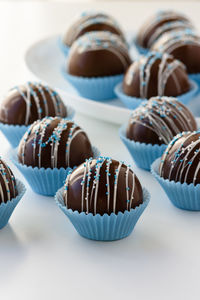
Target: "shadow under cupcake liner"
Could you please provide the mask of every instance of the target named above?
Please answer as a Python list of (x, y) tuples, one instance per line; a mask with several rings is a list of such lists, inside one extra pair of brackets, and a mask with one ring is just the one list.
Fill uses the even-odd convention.
[(157, 158), (153, 163), (151, 167), (151, 172), (156, 179), (162, 187), (172, 204), (178, 208), (186, 210), (196, 211), (200, 211), (200, 184), (199, 184), (195, 186), (192, 184), (183, 183), (172, 181), (170, 181), (167, 179), (162, 178), (159, 174), (159, 167), (161, 159), (162, 158)]
[(20, 180), (16, 179), (16, 185), (18, 193), (18, 195), (14, 198), (9, 201), (8, 201), (5, 203), (0, 204), (0, 229), (1, 229), (6, 226), (15, 208), (23, 196), (26, 190), (24, 185)]
[(130, 235), (134, 228), (138, 220), (148, 204), (150, 199), (150, 195), (148, 191), (143, 187), (143, 196), (144, 202), (137, 207), (128, 211), (123, 212), (125, 213), (120, 212), (117, 214), (112, 213), (111, 215), (106, 214), (102, 215), (94, 215), (90, 213), (88, 215), (84, 212), (73, 211), (72, 209), (67, 209), (64, 203), (63, 194), (64, 189), (62, 187), (56, 194), (55, 199), (57, 204), (64, 213), (69, 219), (74, 226), (77, 232), (83, 237), (89, 239), (100, 241), (112, 241), (121, 239), (126, 237)]
[(131, 140), (126, 137), (126, 131), (127, 125), (123, 125), (119, 130), (119, 134), (122, 141), (128, 150), (133, 159), (138, 167), (145, 170), (150, 171), (151, 165), (155, 160), (157, 158), (161, 156), (165, 150), (167, 146), (167, 145), (164, 144), (160, 145), (155, 145), (142, 143)]
[(64, 70), (62, 68), (62, 74), (65, 79), (72, 84), (79, 94), (82, 96), (93, 100), (100, 101), (110, 100), (111, 99), (116, 98), (114, 91), (114, 87), (115, 87), (117, 83), (121, 82), (123, 79), (123, 74), (111, 76), (99, 77), (90, 77), (92, 78), (78, 76), (74, 76), (69, 74)]
[[(27, 125), (19, 125), (5, 124), (0, 122), (0, 129), (12, 147), (15, 148), (18, 146), (21, 140), (21, 139), (30, 126), (31, 125), (25, 126)], [(73, 119), (75, 114), (75, 110), (70, 106), (66, 106), (68, 115), (66, 118), (66, 119), (71, 120)]]
[[(118, 84), (117, 84), (114, 89), (115, 93), (117, 96), (123, 103), (126, 107), (130, 109), (134, 109), (138, 107), (141, 104), (146, 102), (148, 100), (135, 97), (129, 96), (124, 93), (123, 90), (122, 82)], [(198, 84), (194, 81), (196, 80), (190, 80), (191, 89), (188, 92), (176, 97), (178, 100), (179, 101), (185, 105), (189, 103), (197, 94), (199, 89), (198, 86)]]
[[(52, 168), (54, 169), (48, 168), (41, 168), (29, 166), (21, 164), (18, 160), (17, 153), (17, 149), (13, 149), (10, 154), (11, 154), (10, 157), (13, 162), (22, 174), (34, 192), (45, 196), (54, 196), (58, 189), (59, 189), (64, 185), (66, 178), (68, 174), (72, 169), (73, 168)], [(95, 147), (93, 147), (93, 153), (95, 158), (97, 158), (100, 154), (99, 150)], [(74, 169), (76, 168), (75, 166)]]
[(69, 47), (63, 43), (62, 38), (60, 35), (58, 38), (58, 45), (62, 53), (66, 56), (69, 54), (70, 48), (71, 47)]

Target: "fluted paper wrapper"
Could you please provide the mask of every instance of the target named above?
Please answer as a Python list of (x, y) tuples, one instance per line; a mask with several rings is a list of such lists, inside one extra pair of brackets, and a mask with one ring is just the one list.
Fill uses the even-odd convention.
[(16, 179), (16, 185), (18, 193), (18, 195), (14, 198), (9, 201), (8, 201), (5, 203), (0, 204), (0, 229), (1, 229), (6, 226), (15, 208), (23, 196), (26, 190), (24, 185), (20, 180)]
[(183, 183), (172, 181), (170, 181), (161, 177), (158, 172), (161, 159), (162, 158), (157, 158), (154, 162), (151, 167), (151, 171), (153, 175), (162, 187), (167, 195), (172, 204), (177, 207), (186, 210), (199, 211), (200, 209), (200, 184), (199, 184), (195, 186), (192, 184)]
[(168, 145), (163, 144), (161, 145), (155, 145), (142, 143), (131, 140), (126, 137), (126, 129), (127, 125), (124, 125), (120, 128), (119, 133), (120, 137), (138, 167), (149, 171), (151, 167), (151, 165), (155, 160), (157, 158), (161, 156), (164, 152), (167, 146)]
[(143, 203), (134, 209), (132, 209), (123, 213), (120, 212), (117, 214), (112, 213), (111, 215), (105, 214), (101, 216), (100, 214), (94, 215), (90, 213), (88, 215), (84, 212), (73, 211), (72, 209), (67, 209), (64, 203), (63, 197), (63, 193), (64, 189), (62, 187), (56, 194), (55, 199), (57, 204), (64, 213), (69, 219), (75, 228), (78, 233), (83, 237), (89, 239), (100, 241), (112, 241), (121, 239), (126, 237), (130, 235), (134, 228), (138, 220), (148, 204), (150, 199), (150, 195), (148, 191), (143, 188)]
[(98, 101), (103, 101), (115, 98), (116, 97), (115, 95), (114, 88), (117, 84), (117, 83), (121, 82), (123, 78), (123, 74), (111, 76), (99, 77), (90, 77), (92, 78), (78, 76), (74, 76), (69, 74), (64, 70), (62, 70), (62, 73), (65, 79), (72, 84), (79, 94), (84, 97)]

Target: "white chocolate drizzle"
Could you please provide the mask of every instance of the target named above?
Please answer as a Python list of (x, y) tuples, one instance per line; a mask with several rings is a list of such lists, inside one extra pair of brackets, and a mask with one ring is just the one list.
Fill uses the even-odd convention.
[[(106, 191), (105, 200), (107, 208), (107, 212), (109, 212), (111, 208), (110, 205), (112, 200), (112, 212), (115, 213), (117, 204), (118, 182), (123, 162), (119, 162), (118, 166), (115, 170), (115, 174), (111, 175), (110, 170), (112, 163), (112, 159), (108, 157), (99, 157), (96, 161), (91, 158), (86, 160), (86, 161), (83, 165), (83, 177), (81, 183), (82, 188), (81, 191), (81, 212), (89, 213), (93, 204), (94, 215), (98, 214), (97, 213), (98, 201), (99, 185), (101, 184), (101, 176), (106, 179)], [(126, 210), (130, 211), (134, 197), (135, 185), (135, 175), (130, 169), (128, 165), (125, 174), (125, 190), (126, 199), (123, 201), (126, 201)], [(64, 188), (64, 194), (63, 194), (66, 207), (67, 207), (68, 203), (69, 182), (71, 177), (71, 173), (67, 176)], [(112, 192), (113, 196), (111, 200), (110, 192), (111, 194), (110, 185), (110, 180), (114, 181), (114, 188)], [(132, 187), (130, 190), (129, 183), (129, 176), (130, 172), (132, 175)], [(105, 167), (105, 177), (101, 172), (103, 164)], [(95, 172), (92, 177), (92, 169), (94, 166), (95, 162)], [(111, 180), (110, 176), (115, 176)]]
[[(148, 102), (140, 106), (134, 110), (131, 116), (131, 124), (136, 123), (144, 126), (154, 132), (164, 144), (168, 144), (176, 134), (177, 134), (181, 131), (194, 130), (192, 117), (190, 112), (177, 101), (176, 98), (170, 97), (153, 97), (148, 100)], [(145, 122), (143, 121), (145, 118)], [(176, 123), (174, 122), (176, 119)]]
[(130, 60), (127, 47), (126, 45), (118, 35), (105, 31), (92, 31), (94, 32), (89, 32), (85, 34), (76, 40), (71, 47), (68, 59), (70, 61), (71, 57), (71, 55), (72, 57), (74, 52), (78, 51), (80, 53), (91, 51), (105, 50), (111, 52), (116, 56), (117, 56), (123, 65), (125, 69), (128, 67), (128, 64)]
[[(68, 137), (66, 142), (65, 153), (66, 153), (65, 158), (66, 166), (69, 166), (71, 144), (75, 137), (79, 134), (83, 132), (83, 130), (79, 128), (76, 124), (71, 121), (65, 119), (54, 117), (56, 118), (50, 117), (43, 118), (45, 119), (35, 121), (31, 126), (24, 136), (23, 141), (21, 145), (21, 153), (22, 163), (25, 164), (26, 144), (31, 134), (33, 134), (33, 141), (32, 145), (33, 149), (33, 161), (38, 161), (37, 165), (40, 169), (42, 162), (41, 163), (42, 155), (42, 150), (49, 145), (51, 146), (51, 168), (56, 168), (58, 164), (58, 160), (59, 148), (62, 134), (65, 130), (69, 130)], [(59, 119), (59, 123), (57, 125), (53, 130), (52, 134), (47, 138), (49, 139), (44, 140), (47, 129), (55, 119)], [(35, 149), (38, 148), (38, 151)]]
[[(145, 56), (141, 56), (140, 60), (133, 62), (129, 68), (125, 77), (125, 82), (127, 85), (131, 85), (136, 74), (138, 74), (138, 69), (139, 67), (140, 89), (140, 97), (143, 99), (147, 98), (149, 86), (149, 83), (151, 75), (151, 70), (155, 63), (160, 60), (158, 72), (157, 77), (158, 78), (157, 82), (157, 86), (158, 96), (163, 96), (165, 91), (166, 86), (169, 78), (172, 75), (178, 92), (180, 92), (180, 84), (176, 75), (174, 71), (178, 68), (185, 70), (184, 64), (177, 60), (176, 60), (170, 55), (166, 53), (150, 52)], [(174, 59), (170, 63), (169, 59)]]
[(87, 28), (93, 25), (100, 24), (104, 24), (114, 28), (118, 32), (122, 39), (123, 35), (118, 23), (110, 16), (107, 15), (103, 13), (95, 12), (83, 12), (69, 29), (66, 34), (63, 41), (65, 43), (69, 46), (71, 46), (74, 41), (79, 37), (82, 31), (87, 31)]
[[(7, 201), (13, 200), (11, 198), (11, 191), (9, 185), (10, 183), (12, 186), (13, 198), (15, 198), (17, 194), (15, 178), (10, 169), (0, 158), (0, 175), (2, 183), (0, 185), (0, 194), (1, 202), (4, 203)], [(6, 190), (6, 195), (4, 195), (4, 190)]]
[[(41, 119), (43, 115), (44, 116), (48, 116), (49, 114), (49, 104), (47, 101), (47, 96), (45, 95), (48, 95), (52, 102), (54, 109), (55, 115), (58, 116), (64, 116), (65, 111), (64, 110), (64, 106), (62, 105), (62, 101), (59, 95), (56, 91), (54, 91), (47, 86), (40, 83), (32, 82), (27, 82), (26, 84), (21, 86), (17, 86), (11, 89), (13, 91), (17, 90), (24, 100), (26, 104), (25, 125), (28, 125), (31, 115), (31, 107), (33, 102), (31, 101), (34, 101), (35, 105), (36, 105), (38, 117), (36, 118)], [(44, 110), (43, 112), (41, 106), (42, 102), (44, 106)]]
[[(200, 170), (200, 161), (199, 159), (198, 163), (194, 166), (194, 160), (200, 156), (200, 133), (199, 131), (195, 131), (191, 132), (187, 131), (188, 132), (183, 132), (178, 134), (174, 138), (169, 144), (163, 155), (160, 165), (159, 169), (159, 173), (162, 177), (163, 176), (164, 168), (164, 164), (170, 153), (171, 155), (171, 150), (174, 146), (179, 140), (180, 139), (185, 137), (185, 138), (176, 151), (171, 159), (171, 168), (170, 166), (169, 172), (168, 179), (172, 181), (172, 172), (174, 171), (175, 165), (176, 167), (175, 181), (186, 182), (187, 182), (188, 175), (191, 168), (192, 167), (194, 168), (195, 167), (193, 179), (193, 184), (196, 184), (197, 176)], [(191, 139), (196, 135), (198, 135), (198, 138), (193, 140), (189, 143), (187, 142)], [(185, 171), (185, 176), (184, 174)]]

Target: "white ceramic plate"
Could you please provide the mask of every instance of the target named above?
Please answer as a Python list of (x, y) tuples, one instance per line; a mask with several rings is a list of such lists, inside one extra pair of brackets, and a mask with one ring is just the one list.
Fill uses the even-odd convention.
[[(45, 82), (58, 90), (62, 97), (65, 102), (74, 107), (76, 111), (95, 118), (105, 121), (111, 122), (117, 124), (121, 124), (127, 121), (130, 114), (130, 110), (124, 107), (120, 100), (116, 99), (104, 102), (100, 102), (87, 99), (79, 96), (73, 88), (63, 77), (61, 73), (61, 69), (64, 64), (66, 64), (66, 59), (60, 49), (58, 41), (60, 36), (54, 36), (35, 42), (26, 52), (25, 57), (25, 61), (27, 66), (29, 70), (34, 76), (37, 80), (41, 80)], [(196, 116), (200, 116), (200, 97), (196, 98), (189, 103), (189, 107), (193, 112)], [(132, 46), (131, 51), (131, 55), (133, 56), (137, 55), (134, 48)]]

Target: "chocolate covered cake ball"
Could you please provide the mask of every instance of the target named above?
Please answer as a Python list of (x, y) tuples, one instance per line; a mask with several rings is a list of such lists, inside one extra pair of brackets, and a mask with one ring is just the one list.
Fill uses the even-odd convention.
[(176, 182), (186, 183), (188, 184), (192, 183), (195, 185), (200, 184), (200, 132), (184, 132), (180, 133), (176, 136), (174, 138), (169, 144), (166, 150), (161, 159), (159, 170), (160, 176), (166, 179), (172, 180)]
[(125, 41), (125, 39), (120, 27), (114, 18), (104, 13), (98, 12), (83, 12), (77, 19), (70, 27), (64, 36), (63, 41), (63, 43), (69, 47), (70, 47), (77, 38), (88, 32), (95, 31), (108, 31), (115, 34), (120, 36), (121, 39)]
[(131, 62), (126, 44), (124, 43), (118, 35), (103, 31), (98, 31), (94, 32), (90, 32), (82, 36), (75, 41), (71, 47), (68, 59), (68, 73), (72, 75), (86, 77), (98, 77), (103, 76), (116, 75), (124, 73)]
[(152, 50), (162, 52), (166, 52), (174, 56), (174, 58), (178, 59), (183, 62), (186, 66), (188, 73), (200, 73), (200, 58), (199, 60), (200, 52), (200, 37), (190, 30), (185, 30), (183, 31), (175, 31), (167, 33), (166, 33), (161, 37), (157, 40), (157, 42), (153, 45)]
[(31, 124), (38, 119), (41, 119), (46, 116), (55, 116), (66, 117), (67, 113), (66, 108), (63, 102), (57, 92), (53, 90), (49, 87), (40, 83), (28, 82), (29, 83), (19, 86), (17, 86), (10, 90), (0, 106), (0, 121), (1, 123), (17, 125), (27, 125)]
[(18, 194), (16, 187), (16, 183), (15, 178), (11, 170), (7, 164), (0, 158), (0, 204), (5, 203), (8, 201), (9, 201), (16, 197)]
[(18, 151), (18, 158), (19, 162), (28, 166), (42, 168), (40, 167), (49, 168), (61, 168), (74, 167), (79, 165), (85, 161), (85, 159), (92, 157), (93, 155), (92, 147), (86, 133), (72, 121), (70, 121), (57, 117), (47, 117), (33, 123), (30, 128), (25, 134), (20, 143)]
[(104, 215), (102, 214), (106, 213), (108, 214), (122, 212), (126, 210), (130, 211), (130, 209), (140, 205), (143, 201), (143, 192), (139, 181), (137, 177), (130, 168), (123, 163), (109, 158), (100, 157), (99, 159), (89, 159), (70, 174), (67, 177), (64, 189), (64, 201), (67, 208), (81, 212)]
[(123, 92), (127, 95), (144, 99), (149, 98), (153, 96), (177, 96), (187, 92), (190, 88), (190, 84), (188, 76), (186, 70), (185, 66), (180, 61), (176, 60), (170, 55), (166, 53), (150, 52), (145, 56), (141, 56), (139, 60), (132, 63), (126, 72), (123, 82)]
[(169, 32), (175, 30), (182, 30), (188, 28), (192, 29), (193, 27), (190, 21), (183, 15), (179, 13), (172, 11), (160, 11), (162, 12), (158, 12), (147, 20), (140, 29), (136, 38), (136, 42), (141, 46), (144, 48), (150, 48), (156, 40), (166, 32)]
[(192, 131), (197, 129), (196, 121), (190, 111), (181, 103), (175, 98), (169, 97), (152, 97), (149, 101), (135, 109), (132, 114), (129, 121), (126, 133), (127, 138), (131, 140), (137, 141), (141, 143), (152, 144), (152, 145), (157, 144), (159, 145), (164, 144), (168, 144), (172, 139), (176, 135), (180, 132), (189, 130)]

